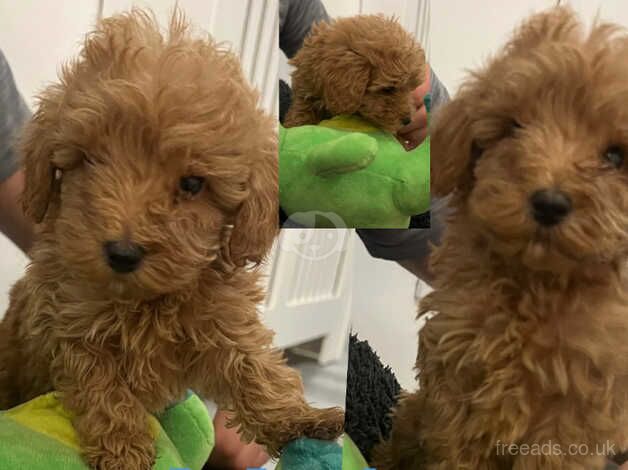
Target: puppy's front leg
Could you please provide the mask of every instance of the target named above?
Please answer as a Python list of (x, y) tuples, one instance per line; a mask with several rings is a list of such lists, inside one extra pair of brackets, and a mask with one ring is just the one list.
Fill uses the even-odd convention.
[(75, 415), (74, 423), (87, 462), (94, 470), (151, 470), (154, 459), (154, 446), (145, 409), (119, 377), (115, 359), (105, 352), (83, 346), (61, 344), (61, 354), (56, 356), (53, 365), (55, 387), (61, 394), (61, 399), (65, 407)]
[(200, 386), (204, 392), (215, 399), (219, 406), (234, 411), (233, 425), (240, 425), (243, 437), (266, 446), (270, 455), (276, 457), (285, 444), (299, 437), (305, 436), (318, 439), (334, 439), (342, 432), (344, 424), (344, 414), (340, 408), (315, 409), (305, 402), (301, 378), (297, 372), (286, 365), (283, 355), (271, 346), (272, 333), (255, 318), (250, 317), (240, 323), (233, 319), (231, 325), (221, 324), (219, 338), (216, 345), (201, 362), (211, 367), (210, 373), (205, 369), (204, 376), (208, 380)]

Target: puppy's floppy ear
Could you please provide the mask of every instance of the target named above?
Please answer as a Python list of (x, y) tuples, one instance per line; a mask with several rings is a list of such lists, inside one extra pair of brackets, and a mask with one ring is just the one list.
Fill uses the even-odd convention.
[(462, 95), (457, 97), (436, 112), (430, 127), (431, 151), (430, 161), (431, 169), (431, 178), (430, 182), (432, 194), (439, 196), (445, 196), (457, 189), (463, 189), (470, 186), (472, 180), (473, 164), (476, 157), (471, 128), (471, 111), (468, 99)]
[(278, 214), (279, 208), (277, 140), (276, 135), (260, 149), (251, 170), (247, 186), (248, 194), (240, 206), (233, 222), (234, 227), (230, 239), (230, 253), (231, 261), (237, 266), (243, 266), (250, 262), (258, 264), (262, 261), (269, 250), (278, 232)]
[(57, 172), (51, 161), (54, 150), (52, 139), (53, 129), (46, 122), (46, 116), (42, 106), (32, 119), (25, 127), (20, 139), (19, 145), (25, 176), (24, 189), (22, 195), (22, 204), (24, 212), (36, 223), (42, 222), (52, 199), (58, 190), (60, 182), (56, 178)]
[(527, 50), (538, 45), (543, 42), (560, 41), (576, 36), (581, 33), (581, 27), (576, 14), (570, 7), (564, 6), (558, 6), (533, 15), (522, 23), (514, 33), (513, 37), (507, 45), (507, 49)]
[(321, 64), (322, 76), (322, 91), (327, 109), (333, 114), (351, 114), (358, 111), (363, 96), (369, 83), (371, 67), (367, 59), (355, 52), (343, 47), (326, 52)]

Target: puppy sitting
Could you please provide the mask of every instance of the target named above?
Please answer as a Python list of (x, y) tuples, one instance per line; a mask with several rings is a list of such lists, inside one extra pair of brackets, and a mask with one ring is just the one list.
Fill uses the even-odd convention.
[(22, 140), (26, 179), (24, 209), (40, 225), (27, 274), (12, 288), (10, 308), (0, 327), (0, 408), (13, 406), (53, 389), (60, 392), (64, 405), (72, 412), (87, 462), (98, 470), (150, 470), (154, 459), (153, 440), (146, 414), (159, 412), (192, 388), (233, 412), (244, 437), (265, 445), (274, 457), (286, 442), (304, 435), (324, 439), (334, 438), (342, 431), (343, 415), (339, 409), (315, 410), (305, 402), (299, 373), (286, 366), (281, 353), (271, 347), (272, 334), (260, 321), (256, 307), (263, 297), (256, 272), (246, 266), (262, 261), (275, 236), (278, 193), (276, 139), (273, 120), (257, 108), (257, 95), (245, 81), (236, 57), (205, 39), (193, 39), (183, 18), (175, 13), (167, 37), (161, 37), (155, 19), (139, 11), (105, 20), (87, 40), (79, 58), (63, 68), (61, 81), (42, 93), (40, 105)]
[(340, 114), (356, 114), (372, 122), (376, 127), (393, 133), (411, 121), (413, 109), (410, 93), (419, 86), (421, 78), (425, 76), (425, 56), (422, 49), (397, 21), (378, 15), (364, 15), (338, 19), (332, 22), (322, 22), (313, 27), (303, 46), (290, 62), (296, 69), (292, 75), (293, 101), (285, 120), (286, 128), (309, 124), (317, 124), (321, 121)]
[(374, 465), (379, 470), (451, 469), (466, 470), (587, 470), (604, 468), (604, 453), (618, 452), (628, 444), (628, 294), (626, 268), (628, 253), (628, 72), (628, 34), (614, 25), (598, 24), (585, 36), (574, 13), (562, 7), (531, 17), (490, 65), (472, 75), (455, 98), (437, 117), (432, 134), (432, 189), (441, 196), (452, 192), (452, 213), (443, 243), (435, 250), (431, 265), (436, 278), (435, 289), (421, 304), (420, 313), (437, 312), (421, 331), (417, 364), (419, 390), (402, 398), (395, 415), (391, 440), (379, 447)]

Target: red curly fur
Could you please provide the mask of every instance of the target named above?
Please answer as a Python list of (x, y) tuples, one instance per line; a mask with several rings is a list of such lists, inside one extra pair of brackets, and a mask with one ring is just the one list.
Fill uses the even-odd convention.
[[(261, 323), (256, 307), (263, 297), (256, 271), (249, 265), (263, 261), (277, 232), (277, 146), (274, 120), (257, 108), (257, 95), (244, 79), (236, 56), (205, 38), (194, 39), (180, 12), (173, 16), (167, 37), (162, 35), (153, 16), (138, 10), (104, 20), (87, 39), (79, 58), (63, 67), (60, 82), (43, 91), (38, 108), (22, 139), (26, 179), (24, 210), (40, 223), (28, 273), (12, 288), (9, 311), (0, 325), (0, 407), (7, 408), (55, 388), (73, 414), (87, 463), (100, 470), (147, 470), (153, 467), (154, 451), (146, 414), (158, 412), (192, 388), (234, 414), (232, 425), (239, 425), (245, 440), (257, 439), (275, 457), (283, 445), (297, 437), (335, 438), (342, 430), (343, 416), (339, 409), (316, 410), (306, 403), (299, 374), (287, 366), (281, 353), (272, 347), (272, 333)], [(110, 269), (103, 255), (103, 242), (127, 238), (144, 247), (146, 254), (138, 270), (119, 275)], [(203, 176), (205, 183), (201, 192), (193, 196), (178, 189), (181, 176)]]
[[(437, 115), (432, 134), (432, 184), (436, 194), (445, 195), (453, 191), (449, 223), (442, 245), (435, 249), (431, 263), (436, 278), (434, 289), (421, 303), (420, 314), (436, 312), (421, 331), (417, 363), (419, 390), (402, 397), (395, 412), (392, 437), (377, 448), (375, 465), (378, 470), (450, 469), (467, 470), (590, 470), (604, 467), (604, 451), (619, 451), (628, 445), (628, 300), (626, 263), (628, 250), (628, 162), (617, 168), (603, 156), (610, 147), (628, 154), (628, 34), (614, 25), (596, 24), (586, 36), (574, 12), (562, 6), (534, 16), (521, 27), (502, 52), (483, 69), (472, 74), (453, 101)], [(571, 198), (572, 210), (563, 221), (549, 229), (536, 223), (530, 211), (530, 197), (537, 189), (557, 187)], [(589, 453), (575, 450), (571, 445), (586, 445)], [(539, 452), (540, 446), (555, 445), (551, 451)], [(519, 446), (520, 452), (504, 450), (511, 444)]]
[(383, 129), (394, 133), (403, 126), (403, 120), (411, 118), (413, 110), (410, 93), (418, 87), (425, 75), (425, 55), (423, 50), (410, 34), (393, 18), (386, 18), (381, 15), (360, 15), (352, 17), (341, 18), (331, 22), (321, 22), (314, 26), (301, 48), (290, 62), (296, 68), (292, 75), (293, 101), (285, 119), (286, 127), (314, 124), (339, 114), (358, 114)]

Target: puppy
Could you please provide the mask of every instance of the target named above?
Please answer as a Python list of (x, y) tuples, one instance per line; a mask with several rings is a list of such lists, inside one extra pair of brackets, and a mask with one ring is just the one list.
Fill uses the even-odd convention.
[(301, 436), (332, 440), (341, 432), (344, 417), (339, 409), (315, 410), (306, 403), (299, 375), (271, 345), (272, 333), (261, 323), (256, 306), (264, 298), (252, 263), (261, 263), (276, 234), (278, 190), (275, 123), (257, 107), (257, 93), (246, 83), (236, 57), (207, 39), (194, 39), (180, 13), (174, 14), (167, 37), (161, 35), (154, 17), (137, 10), (103, 21), (95, 32), (89, 35), (79, 58), (63, 68), (60, 81), (43, 92), (38, 109), (21, 140), (25, 163), (24, 210), (40, 225), (27, 274), (11, 289), (9, 310), (0, 326), (0, 406), (7, 409), (54, 388), (72, 414), (86, 460), (93, 468), (103, 470), (149, 470), (154, 462), (153, 438), (147, 422), (148, 413), (158, 413), (191, 388), (234, 413), (232, 425), (239, 425), (246, 440), (257, 439), (275, 457), (285, 443)]
[(292, 75), (293, 101), (285, 120), (286, 127), (314, 124), (339, 114), (357, 114), (384, 130), (394, 132), (410, 122), (413, 112), (411, 92), (419, 86), (426, 70), (424, 51), (396, 20), (378, 15), (363, 15), (343, 18), (330, 22), (321, 22), (314, 26), (302, 47), (290, 62), (296, 68)]
[(573, 12), (563, 7), (540, 13), (525, 22), (498, 56), (466, 81), (455, 99), (436, 116), (432, 135), (432, 189), (440, 196), (452, 193), (450, 220), (442, 245), (435, 249), (431, 263), (436, 279), (433, 290), (420, 305), (420, 314), (436, 312), (421, 331), (417, 363), (419, 391), (402, 397), (396, 411), (391, 439), (378, 448), (374, 466), (380, 470), (450, 469), (467, 470), (602, 470), (606, 453), (618, 452), (628, 444), (628, 289), (626, 267), (628, 252), (628, 103), (628, 34), (617, 26), (597, 23), (587, 35)]

